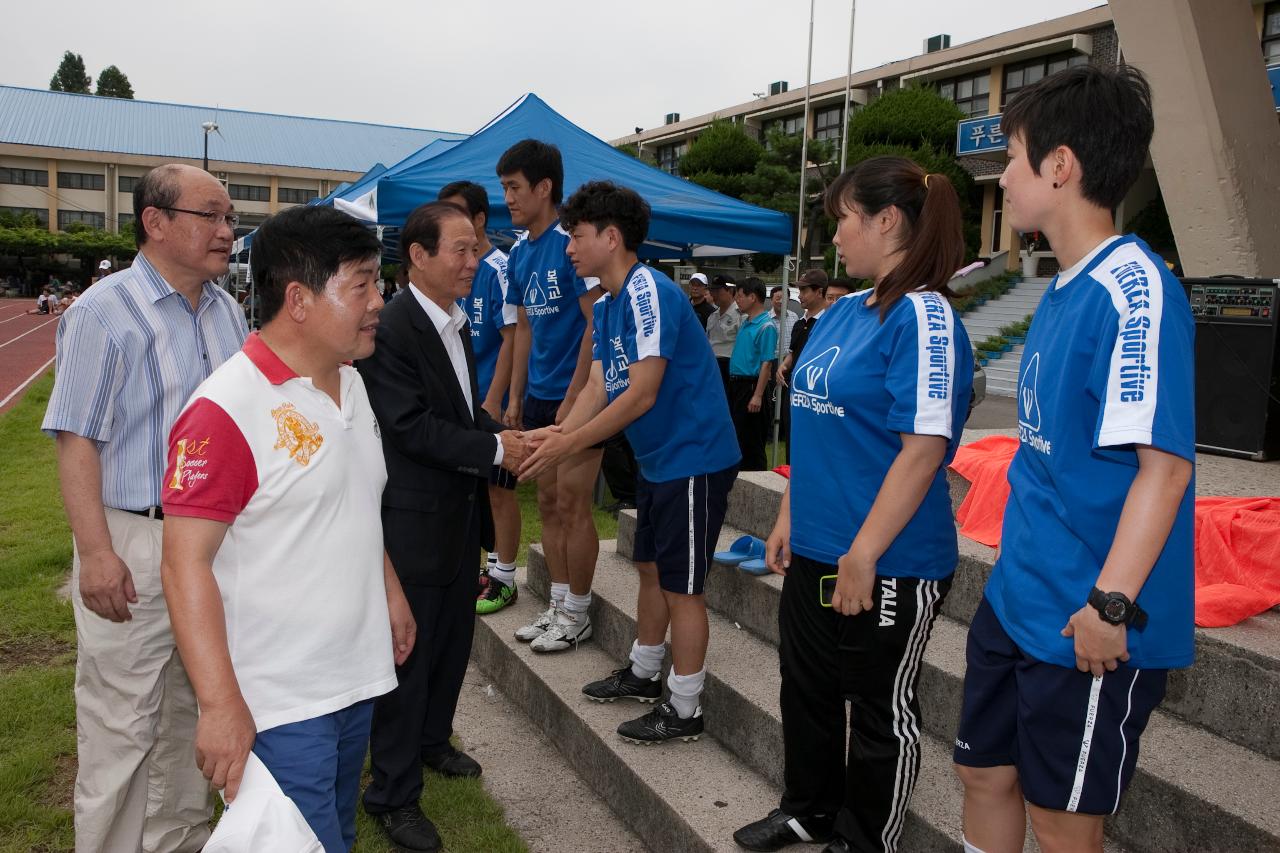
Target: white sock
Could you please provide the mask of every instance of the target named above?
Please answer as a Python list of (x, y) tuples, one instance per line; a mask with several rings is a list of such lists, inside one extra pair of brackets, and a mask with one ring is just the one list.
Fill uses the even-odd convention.
[(984, 853), (986, 852), (974, 845), (962, 836), (963, 845), (964, 849), (964, 853)]
[(566, 593), (563, 604), (563, 609), (570, 612), (582, 614), (587, 612), (592, 601), (592, 594), (589, 592), (583, 595), (577, 595), (570, 591)]
[(550, 598), (552, 606), (556, 609), (561, 609), (569, 592), (569, 583), (556, 583), (552, 582), (550, 590)]
[(487, 557), (487, 567), (492, 568), (498, 561), (498, 557), (496, 553), (489, 553)]
[(670, 691), (670, 702), (682, 719), (686, 719), (694, 716), (699, 706), (699, 700), (703, 687), (705, 676), (705, 668), (693, 674), (687, 675), (677, 675), (673, 666), (667, 679), (667, 685)]
[(634, 640), (629, 657), (632, 663), (631, 670), (635, 676), (644, 679), (650, 679), (660, 671), (665, 652), (665, 646), (661, 644), (650, 646), (639, 644), (638, 640)]
[(515, 568), (513, 564), (504, 565), (499, 562), (490, 562), (488, 565), (488, 573), (490, 577), (508, 586), (513, 585), (515, 577)]

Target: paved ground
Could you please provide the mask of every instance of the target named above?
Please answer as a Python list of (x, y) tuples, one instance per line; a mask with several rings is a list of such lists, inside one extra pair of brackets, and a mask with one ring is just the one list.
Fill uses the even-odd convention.
[(0, 413), (6, 411), (20, 399), (22, 391), (52, 366), (58, 317), (46, 315), (29, 315), (25, 313), (35, 307), (34, 299), (0, 299)]
[(1017, 410), (1015, 398), (998, 396), (988, 393), (984, 400), (974, 410), (966, 424), (966, 429), (1015, 429), (1017, 425)]

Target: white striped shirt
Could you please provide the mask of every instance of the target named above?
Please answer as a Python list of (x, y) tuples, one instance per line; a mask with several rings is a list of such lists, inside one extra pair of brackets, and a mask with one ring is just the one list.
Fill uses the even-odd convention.
[(159, 505), (169, 429), (193, 392), (222, 362), (240, 350), (248, 331), (243, 311), (232, 296), (212, 282), (205, 282), (195, 311), (186, 298), (175, 290), (139, 251), (131, 267), (107, 277), (89, 289), (64, 315), (58, 328), (55, 384), (41, 428), (52, 437), (62, 430), (96, 441), (101, 458), (103, 504), (119, 509), (136, 510)]

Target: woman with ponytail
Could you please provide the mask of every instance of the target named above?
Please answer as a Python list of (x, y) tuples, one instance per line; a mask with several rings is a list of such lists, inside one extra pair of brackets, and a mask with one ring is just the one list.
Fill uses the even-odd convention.
[[(873, 288), (838, 299), (815, 325), (793, 374), (791, 479), (765, 552), (770, 570), (785, 575), (779, 617), (786, 788), (779, 809), (735, 832), (735, 841), (750, 850), (774, 850), (799, 841), (828, 841), (825, 851), (896, 851), (920, 765), (920, 708), (916, 696), (923, 651), (955, 570), (958, 552), (945, 469), (959, 442), (971, 391), (973, 360), (968, 337), (948, 302), (950, 277), (963, 263), (962, 223), (957, 194), (949, 180), (900, 157), (867, 159), (839, 177), (826, 192), (826, 211), (838, 224), (835, 242), (849, 277), (873, 280)], [(846, 721), (845, 700), (852, 703), (852, 718)]]

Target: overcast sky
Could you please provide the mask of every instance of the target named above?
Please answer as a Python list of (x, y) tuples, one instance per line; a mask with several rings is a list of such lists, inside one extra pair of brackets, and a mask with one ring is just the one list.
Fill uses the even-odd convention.
[[(809, 6), (808, 0), (648, 0), (626, 3), (607, 0), (542, 0), (520, 3), (495, 0), (362, 0), (269, 0), (198, 3), (144, 0), (21, 3), (5, 15), (7, 35), (0, 50), (0, 83), (46, 89), (64, 50), (82, 53), (90, 76), (113, 63), (126, 73), (139, 99), (400, 125), (471, 133), (527, 91), (534, 91), (569, 119), (606, 140), (660, 124), (668, 111), (690, 117), (749, 100), (777, 79), (804, 86)], [(926, 37), (948, 32), (954, 45), (1101, 5), (1097, 0), (858, 0), (854, 60), (855, 71), (918, 54)], [(842, 76), (847, 62), (850, 0), (816, 0), (813, 81)]]

